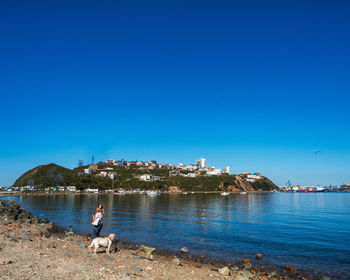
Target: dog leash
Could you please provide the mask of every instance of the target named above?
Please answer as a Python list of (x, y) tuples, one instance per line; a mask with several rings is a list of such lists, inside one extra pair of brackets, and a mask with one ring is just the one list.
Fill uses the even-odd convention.
[(105, 228), (104, 219), (102, 215), (102, 220), (104, 232), (104, 236), (106, 237), (107, 236)]

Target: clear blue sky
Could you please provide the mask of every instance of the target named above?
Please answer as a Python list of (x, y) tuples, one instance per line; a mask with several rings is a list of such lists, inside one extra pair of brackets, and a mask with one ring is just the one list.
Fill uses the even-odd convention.
[(190, 163), (201, 156), (207, 158), (208, 164), (221, 168), (228, 164), (235, 174), (246, 170), (260, 172), (272, 179), (277, 185), (285, 184), (288, 179), (297, 184), (339, 184), (350, 182), (350, 131), (349, 127), (350, 79), (350, 5), (348, 1), (84, 1), (5, 1), (0, 2), (0, 118), (0, 185), (10, 185), (23, 172), (38, 165), (53, 162), (71, 168), (75, 167), (80, 158), (89, 163), (93, 154), (96, 160), (118, 158)]

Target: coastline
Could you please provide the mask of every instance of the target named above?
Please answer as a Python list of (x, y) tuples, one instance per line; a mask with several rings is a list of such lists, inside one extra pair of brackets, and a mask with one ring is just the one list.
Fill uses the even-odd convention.
[[(237, 280), (260, 279), (316, 279), (292, 267), (285, 267), (276, 271), (258, 264), (254, 264), (248, 259), (244, 259), (239, 263), (233, 264), (211, 261), (202, 256), (191, 256), (191, 253), (167, 252), (156, 250), (153, 255), (153, 260), (146, 258), (139, 245), (122, 242), (116, 244), (117, 250), (109, 256), (102, 252), (95, 258), (87, 248), (92, 240), (85, 233), (77, 234), (72, 231), (67, 231), (63, 228), (31, 216), (31, 220), (2, 219), (0, 226), (0, 239), (1, 243), (0, 256), (0, 263), (4, 269), (0, 277), (6, 279), (36, 279), (41, 277), (45, 279), (53, 279), (69, 277), (73, 279), (131, 279), (141, 278), (146, 279), (226, 279), (230, 277)], [(65, 266), (64, 271), (57, 263)], [(72, 278), (72, 273), (79, 276)], [(225, 274), (220, 274), (219, 270)], [(27, 276), (28, 270), (30, 277)], [(220, 270), (225, 267), (224, 271)]]
[[(43, 191), (23, 192), (19, 191), (15, 191), (13, 192), (0, 192), (0, 197), (22, 196), (29, 196), (44, 195), (48, 196), (55, 195), (85, 195), (89, 194), (102, 195), (113, 195), (115, 194), (107, 193), (96, 193), (74, 192), (52, 192), (48, 194)], [(168, 192), (164, 194), (168, 194), (177, 195), (182, 194), (184, 195), (189, 194), (220, 194), (224, 191), (188, 191), (184, 192)], [(272, 191), (248, 191), (245, 193), (272, 193)], [(226, 191), (227, 193), (232, 194), (239, 194), (242, 192), (240, 191)]]
[(53, 224), (9, 223), (0, 225), (0, 238), (1, 242), (0, 263), (2, 270), (0, 275), (2, 279), (80, 279), (177, 279), (227, 279), (227, 278), (240, 280), (257, 279), (307, 279), (286, 273), (281, 274), (275, 271), (260, 271), (258, 267), (252, 267), (249, 260), (244, 260), (241, 266), (226, 266), (203, 263), (193, 260), (181, 258), (175, 254), (171, 255), (165, 255), (159, 252), (154, 254), (153, 260), (148, 259), (142, 251), (137, 249), (141, 247), (130, 248), (117, 244), (109, 256), (100, 248), (97, 257), (93, 256), (93, 252), (86, 247), (92, 242), (89, 238), (71, 232), (46, 234)]

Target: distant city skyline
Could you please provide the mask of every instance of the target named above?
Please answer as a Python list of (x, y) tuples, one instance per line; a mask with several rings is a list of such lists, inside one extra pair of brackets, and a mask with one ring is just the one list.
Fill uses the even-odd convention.
[(308, 185), (337, 185), (350, 182), (350, 137), (348, 105), (350, 101), (350, 16), (350, 3), (342, 1), (303, 1), (303, 3), (279, 1), (224, 2), (170, 1), (114, 1), (102, 3), (79, 1), (54, 2), (8, 1), (0, 3), (0, 33), (2, 40), (0, 47), (0, 118), (0, 185), (11, 185), (20, 174), (40, 164), (56, 163), (69, 168), (76, 167), (80, 158), (89, 163), (95, 155), (95, 161), (112, 157), (130, 159), (158, 160), (164, 162), (191, 162), (202, 157), (206, 158), (209, 164), (219, 168), (231, 166), (231, 173), (239, 173), (245, 170), (262, 173), (278, 185), (284, 185), (289, 179), (293, 184)]

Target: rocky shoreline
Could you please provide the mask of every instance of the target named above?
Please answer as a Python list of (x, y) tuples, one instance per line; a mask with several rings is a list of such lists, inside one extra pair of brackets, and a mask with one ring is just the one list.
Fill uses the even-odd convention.
[[(93, 256), (91, 252), (87, 247), (91, 242), (91, 237), (76, 234), (44, 219), (41, 220), (20, 207), (15, 201), (7, 201), (1, 200), (0, 208), (0, 279), (7, 279), (175, 279), (221, 279), (244, 280), (255, 279), (259, 280), (276, 279), (314, 279), (310, 276), (301, 275), (295, 267), (285, 267), (284, 271), (275, 272), (252, 264), (249, 259), (243, 259), (239, 265), (207, 263), (203, 260), (204, 256), (192, 257), (188, 249), (183, 247), (180, 254), (164, 254), (146, 246), (133, 246), (117, 243), (112, 246), (113, 252), (108, 256), (101, 247), (97, 257)], [(264, 258), (257, 254), (256, 258)]]

